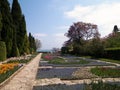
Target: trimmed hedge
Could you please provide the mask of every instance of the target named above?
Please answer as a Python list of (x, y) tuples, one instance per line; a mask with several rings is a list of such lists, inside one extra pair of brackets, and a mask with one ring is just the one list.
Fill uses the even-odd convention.
[(5, 42), (1, 41), (0, 42), (0, 61), (4, 61), (6, 58), (6, 47)]
[(120, 60), (120, 48), (108, 48), (104, 50), (104, 57), (107, 58), (113, 59)]

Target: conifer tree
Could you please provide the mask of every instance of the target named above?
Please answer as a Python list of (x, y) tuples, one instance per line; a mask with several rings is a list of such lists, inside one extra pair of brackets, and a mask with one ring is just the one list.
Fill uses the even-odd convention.
[(10, 57), (12, 48), (13, 32), (13, 25), (12, 21), (13, 23), (11, 15), (10, 10), (9, 2), (6, 0), (0, 0), (0, 8), (2, 16), (2, 28), (1, 35), (2, 41), (4, 41), (6, 45), (7, 53), (7, 57)]
[(20, 55), (23, 55), (25, 53), (29, 53), (29, 47), (27, 35), (26, 27), (26, 23), (24, 15), (22, 15), (22, 11), (19, 3), (18, 0), (13, 0), (12, 8), (12, 12), (10, 13), (12, 13), (12, 17), (14, 22), (16, 34), (16, 44), (20, 53)]
[(37, 51), (36, 50), (35, 38), (30, 34), (32, 33), (29, 33), (29, 43), (30, 49), (30, 53)]
[(0, 12), (0, 41), (1, 39), (1, 35), (2, 25), (2, 21), (1, 23), (2, 18), (1, 11)]
[(20, 50), (21, 54), (28, 53), (29, 53), (29, 43), (27, 35), (26, 26), (25, 17), (23, 15), (20, 23), (20, 34), (18, 34), (22, 37), (20, 38), (22, 42), (21, 43), (21, 49), (23, 50)]

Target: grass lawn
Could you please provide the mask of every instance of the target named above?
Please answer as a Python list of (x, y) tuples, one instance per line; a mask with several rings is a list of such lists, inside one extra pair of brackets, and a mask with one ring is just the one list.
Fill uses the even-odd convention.
[(120, 68), (114, 68), (100, 67), (94, 67), (96, 68), (92, 68), (91, 71), (92, 73), (101, 77), (114, 77), (112, 78), (116, 77), (120, 77)]

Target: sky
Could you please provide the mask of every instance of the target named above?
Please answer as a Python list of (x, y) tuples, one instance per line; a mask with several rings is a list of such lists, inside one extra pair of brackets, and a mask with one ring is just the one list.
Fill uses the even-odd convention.
[[(67, 32), (70, 26), (75, 22), (80, 22), (80, 21), (88, 23), (92, 23), (98, 25), (98, 29), (100, 34), (102, 38), (112, 32), (114, 25), (118, 25), (116, 26), (120, 27), (120, 10), (119, 12), (120, 6), (120, 0), (18, 0), (20, 4), (22, 11), (22, 12), (25, 16), (27, 28), (27, 33), (31, 32), (34, 37), (40, 40), (41, 40), (42, 45), (41, 49), (43, 50), (55, 48), (61, 48), (65, 41), (69, 40), (68, 39), (65, 35)], [(12, 4), (12, 0), (7, 0), (11, 3), (9, 4)]]

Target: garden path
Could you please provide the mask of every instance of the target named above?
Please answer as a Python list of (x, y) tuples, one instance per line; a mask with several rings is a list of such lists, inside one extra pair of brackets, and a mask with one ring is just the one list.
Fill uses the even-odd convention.
[(38, 55), (28, 64), (15, 76), (9, 81), (11, 82), (9, 82), (4, 86), (0, 89), (2, 90), (32, 90), (33, 84), (34, 83), (37, 71), (37, 70), (41, 56), (41, 54)]

